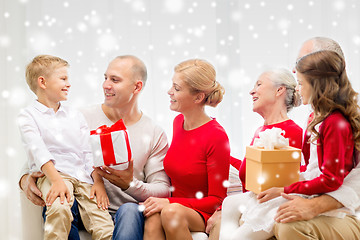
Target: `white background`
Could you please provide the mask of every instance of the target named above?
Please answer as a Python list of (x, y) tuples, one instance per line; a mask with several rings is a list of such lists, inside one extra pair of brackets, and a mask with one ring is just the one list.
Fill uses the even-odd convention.
[[(1, 126), (0, 153), (0, 239), (20, 239), (20, 212), (18, 182), (20, 169), (26, 160), (16, 124), (16, 116), (21, 108), (29, 104), (35, 97), (27, 87), (24, 77), (25, 66), (37, 54), (52, 54), (68, 60), (70, 64), (70, 79), (72, 86), (67, 104), (79, 107), (102, 102), (103, 96), (101, 85), (108, 62), (117, 55), (132, 54), (144, 60), (148, 68), (149, 76), (147, 84), (140, 100), (141, 109), (161, 125), (171, 139), (172, 120), (176, 114), (169, 110), (169, 98), (166, 91), (170, 88), (174, 66), (181, 61), (196, 57), (206, 59), (216, 67), (218, 80), (226, 89), (224, 100), (216, 109), (208, 109), (209, 114), (217, 119), (224, 127), (230, 138), (232, 155), (243, 158), (245, 146), (249, 143), (255, 130), (262, 122), (261, 117), (253, 112), (249, 92), (257, 78), (264, 69), (271, 67), (283, 67), (292, 68), (302, 42), (311, 37), (318, 36), (326, 36), (337, 40), (343, 48), (346, 57), (348, 74), (356, 91), (360, 91), (360, 13), (360, 0), (312, 0), (308, 1), (290, 0), (193, 0), (68, 0), (0, 0), (0, 122)], [(302, 126), (308, 112), (307, 108), (301, 107), (292, 111), (290, 116)]]

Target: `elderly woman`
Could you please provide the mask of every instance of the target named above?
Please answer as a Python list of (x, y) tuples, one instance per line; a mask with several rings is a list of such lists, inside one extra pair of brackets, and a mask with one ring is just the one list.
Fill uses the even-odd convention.
[(170, 96), (170, 109), (181, 113), (174, 119), (173, 128), (173, 139), (164, 161), (164, 168), (171, 180), (173, 189), (171, 198), (158, 198), (150, 197), (143, 203), (145, 207), (144, 214), (146, 218), (144, 236), (145, 240), (154, 239), (158, 240), (165, 239), (192, 239), (190, 231), (204, 232), (207, 221), (226, 196), (226, 189), (223, 185), (223, 181), (228, 179), (230, 153), (229, 142), (226, 132), (216, 120), (208, 116), (205, 111), (205, 105), (216, 107), (223, 97), (224, 89), (215, 79), (215, 71), (212, 65), (203, 60), (191, 59), (176, 65), (172, 88), (167, 92)]
[[(268, 129), (275, 128), (280, 128), (285, 131), (285, 137), (289, 139), (289, 145), (301, 149), (302, 141), (302, 129), (293, 121), (288, 117), (288, 113), (292, 108), (300, 105), (301, 103), (300, 97), (295, 89), (297, 84), (291, 72), (285, 69), (273, 69), (262, 73), (256, 82), (254, 88), (249, 92), (253, 99), (253, 111), (261, 115), (264, 120), (264, 125), (258, 128), (255, 133), (250, 145), (252, 145), (255, 138), (259, 137), (259, 133)], [(217, 210), (209, 220), (206, 232), (210, 233), (210, 239), (219, 239), (220, 219), (221, 211)], [(235, 210), (237, 205), (236, 202), (231, 203), (231, 198), (229, 197), (225, 199), (228, 205), (234, 205), (234, 208), (227, 208), (232, 220), (226, 222), (227, 228), (233, 226), (234, 231), (239, 226), (240, 212)], [(245, 187), (245, 180), (246, 158), (242, 161), (231, 157), (231, 163), (235, 168), (239, 169), (239, 176), (242, 182), (244, 192), (246, 191)]]

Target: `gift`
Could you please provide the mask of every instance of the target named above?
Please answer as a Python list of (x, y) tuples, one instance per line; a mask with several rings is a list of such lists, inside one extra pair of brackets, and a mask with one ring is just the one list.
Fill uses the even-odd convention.
[(101, 126), (95, 130), (90, 131), (90, 140), (93, 153), (94, 163), (94, 167), (99, 167), (104, 165), (109, 166), (115, 166), (125, 164), (130, 161), (132, 156), (129, 138), (128, 133), (122, 119), (121, 119), (108, 128), (106, 125)]
[(259, 133), (259, 139), (255, 139), (253, 146), (247, 146), (245, 155), (246, 159), (246, 189), (255, 193), (259, 193), (272, 187), (285, 187), (295, 182), (299, 181), (299, 177), (301, 156), (301, 151), (300, 149), (288, 146), (289, 141), (283, 137), (284, 131), (278, 128), (271, 128)]

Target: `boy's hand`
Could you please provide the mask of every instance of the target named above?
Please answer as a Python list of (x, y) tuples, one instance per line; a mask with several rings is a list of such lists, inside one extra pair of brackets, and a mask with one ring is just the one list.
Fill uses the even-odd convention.
[(129, 188), (130, 185), (133, 180), (133, 159), (129, 161), (129, 163), (128, 168), (124, 170), (117, 170), (107, 166), (103, 166), (102, 168), (98, 167), (94, 168), (97, 173), (108, 180), (113, 184), (119, 187), (124, 191)]
[(96, 199), (98, 208), (102, 208), (103, 210), (107, 210), (110, 205), (109, 199), (106, 192), (104, 185), (105, 184), (98, 183), (94, 183), (94, 184), (91, 189), (90, 195), (90, 199), (93, 199), (95, 195), (96, 197)]
[(262, 192), (257, 195), (257, 199), (259, 200), (259, 203), (262, 203), (277, 197), (281, 196), (281, 192), (282, 193), (284, 192), (284, 188), (278, 187), (274, 187), (269, 189), (268, 189)]
[(46, 197), (46, 204), (47, 206), (51, 206), (54, 201), (55, 201), (57, 197), (60, 197), (60, 203), (63, 204), (66, 197), (66, 199), (69, 204), (70, 200), (70, 192), (66, 185), (62, 179), (59, 179), (59, 180), (52, 182), (52, 185)]

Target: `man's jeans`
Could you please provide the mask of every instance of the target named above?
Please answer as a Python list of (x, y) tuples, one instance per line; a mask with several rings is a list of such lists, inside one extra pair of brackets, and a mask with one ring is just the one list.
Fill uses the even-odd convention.
[[(135, 203), (126, 203), (120, 206), (113, 218), (115, 227), (114, 229), (113, 238), (115, 240), (142, 240), (144, 231), (144, 218), (143, 214), (139, 209), (139, 205)], [(74, 219), (72, 223), (71, 229), (68, 240), (80, 240), (79, 234), (79, 230), (84, 230), (84, 226), (83, 226), (78, 208), (78, 204), (76, 199), (71, 209), (73, 214)]]

